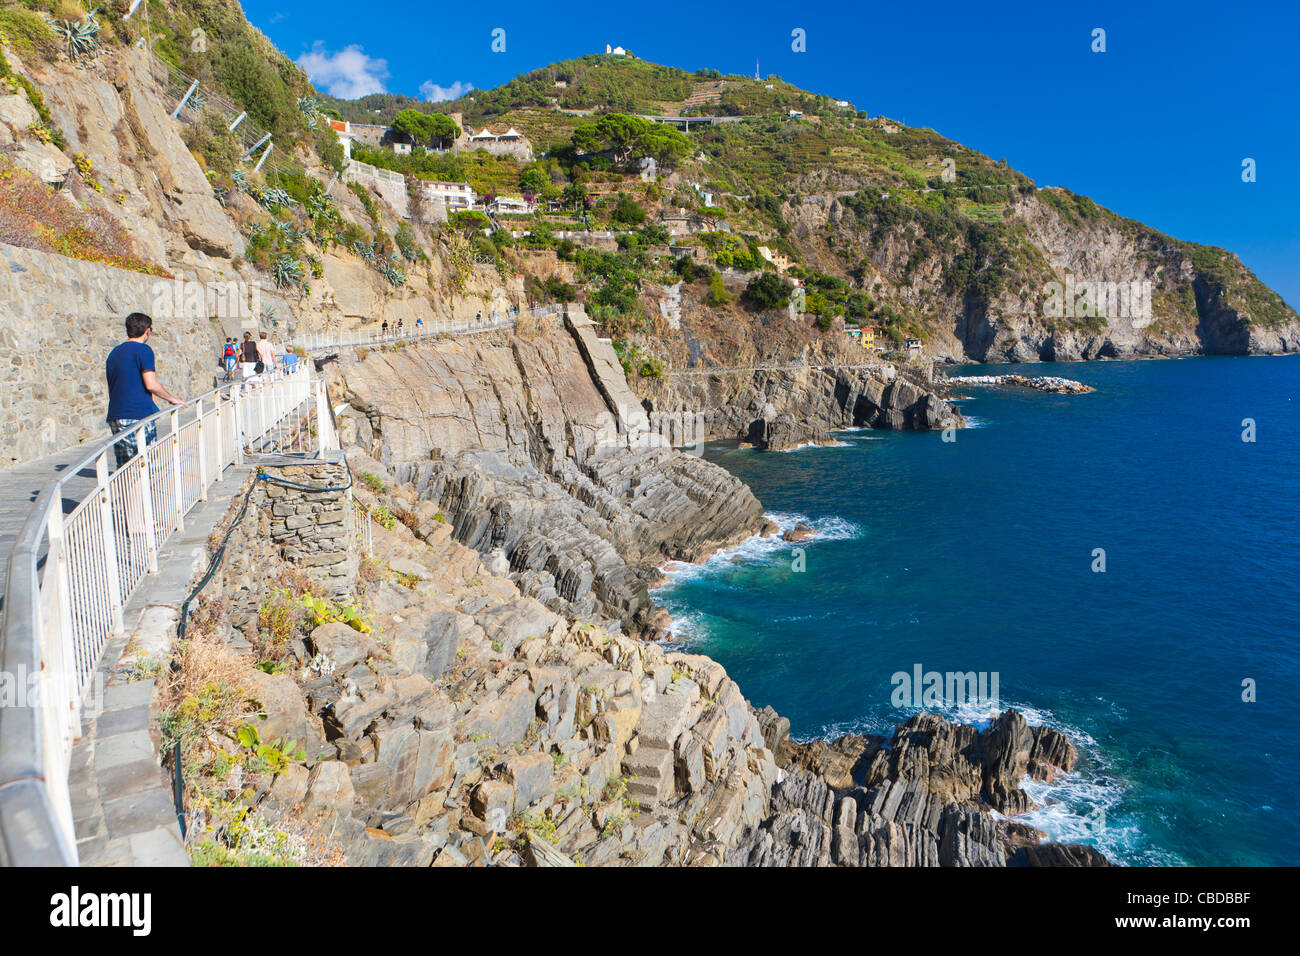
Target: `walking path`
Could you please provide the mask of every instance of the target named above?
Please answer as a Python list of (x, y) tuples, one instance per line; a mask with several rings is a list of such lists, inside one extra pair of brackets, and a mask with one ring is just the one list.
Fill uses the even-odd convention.
[(144, 580), (125, 609), (128, 633), (111, 641), (104, 651), (96, 680), (87, 697), (93, 699), (102, 691), (102, 712), (83, 721), (83, 734), (73, 747), (69, 783), (81, 866), (187, 866), (189, 861), (183, 844), (169, 776), (160, 766), (161, 740), (154, 697), (156, 682), (138, 666), (148, 661), (167, 665), (182, 603), (187, 598), (193, 578), (207, 563), (206, 539), (219, 524), (252, 466), (232, 467), (224, 480), (213, 485), (209, 499), (187, 514), (185, 527), (159, 551), (159, 572)]
[[(152, 675), (170, 660), (181, 606), (207, 562), (207, 539), (226, 514), (231, 501), (254, 465), (252, 461), (227, 467), (222, 479), (208, 485), (208, 497), (194, 504), (157, 553), (157, 572), (146, 574), (133, 588), (123, 611), (123, 632), (106, 643), (81, 707), (81, 734), (71, 743), (68, 786), (79, 863), (83, 865), (188, 865), (170, 782), (158, 759), (162, 744)], [(91, 444), (72, 447), (46, 457), (0, 470), (0, 579), (6, 586), (14, 548), (41, 494), (89, 454), (102, 438)], [(66, 480), (60, 510), (67, 516), (99, 486), (93, 465)], [(503, 321), (437, 329), (401, 338), (410, 341), (446, 335), (474, 334), (514, 325), (512, 317)], [(280, 424), (267, 421), (249, 451), (257, 455), (266, 443), (282, 439)], [(310, 351), (352, 347), (366, 342), (314, 340), (300, 343)], [(193, 408), (179, 413), (177, 425), (183, 429), (196, 413)], [(298, 410), (289, 409), (284, 420), (296, 435)], [(38, 567), (43, 575), (46, 554), (38, 552)]]
[[(43, 489), (86, 456), (90, 449), (90, 444), (65, 449), (40, 459), (22, 463), (0, 471), (0, 582), (7, 581), (8, 565), (18, 534), (31, 514), (32, 506)], [(64, 485), (68, 493), (63, 502), (63, 513), (68, 514), (97, 485), (94, 470), (90, 467)], [(3, 585), (0, 583), (0, 609), (3, 609)]]

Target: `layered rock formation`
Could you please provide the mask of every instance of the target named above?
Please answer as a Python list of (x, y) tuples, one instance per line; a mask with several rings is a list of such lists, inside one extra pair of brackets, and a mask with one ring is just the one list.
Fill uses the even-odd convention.
[(191, 852), (205, 857), (228, 851), (238, 863), (272, 854), (271, 862), (368, 865), (572, 865), (903, 866), (1097, 865), (1105, 862), (1091, 848), (1040, 844), (1041, 834), (989, 812), (1015, 813), (1030, 806), (1018, 782), (1069, 770), (1076, 756), (1066, 739), (1009, 711), (982, 733), (923, 713), (888, 738), (854, 737), (805, 745), (788, 740), (789, 723), (768, 708), (756, 713), (722, 666), (706, 657), (677, 653), (554, 613), (452, 538), (455, 530), (406, 484), (376, 493), (358, 483), (355, 495), (370, 514), (400, 514), (403, 521), (377, 522), (351, 597), (365, 624), (313, 623), (296, 610), (295, 591), (306, 586), (272, 535), (276, 498), (255, 497), (252, 518), (234, 530), (224, 562), (194, 619), (166, 707), (184, 721), (186, 686), (202, 687), (218, 673), (234, 714), (261, 713), (255, 725), (262, 741), (292, 740), (303, 755), (282, 763), (251, 759), (236, 726), (214, 727), (185, 745)]
[(345, 402), (343, 437), (399, 481), (410, 482), (447, 518), (457, 539), (487, 556), (497, 554), (523, 589), (553, 609), (594, 621), (610, 620), (644, 633), (656, 633), (665, 622), (647, 593), (657, 565), (669, 559), (693, 561), (759, 532), (762, 525), (762, 507), (743, 484), (718, 467), (668, 447), (629, 390), (610, 346), (596, 336), (579, 308), (550, 334), (533, 339), (516, 336), (371, 352), (358, 361), (346, 358), (336, 365), (337, 396)]
[(851, 736), (804, 746), (787, 739), (788, 724), (769, 708), (759, 715), (766, 743), (776, 751), (778, 764), (788, 770), (772, 793), (771, 814), (725, 857), (728, 864), (759, 866), (905, 866), (1110, 865), (1102, 855), (1090, 847), (1038, 845), (1042, 835), (1025, 826), (989, 814), (989, 808), (1008, 815), (1030, 810), (1031, 802), (1019, 783), (1027, 777), (1049, 779), (1073, 769), (1078, 756), (1064, 735), (1045, 727), (1030, 728), (1018, 711), (1006, 711), (984, 732), (923, 712), (897, 728), (891, 738)]

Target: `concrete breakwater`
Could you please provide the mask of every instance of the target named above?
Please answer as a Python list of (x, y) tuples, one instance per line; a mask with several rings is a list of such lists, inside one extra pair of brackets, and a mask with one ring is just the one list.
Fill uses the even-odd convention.
[(1069, 394), (1083, 394), (1093, 392), (1094, 388), (1077, 381), (1061, 377), (1049, 376), (1030, 377), (1012, 374), (987, 376), (957, 376), (939, 380), (935, 384), (960, 385), (991, 386), (1010, 385), (1054, 393)]

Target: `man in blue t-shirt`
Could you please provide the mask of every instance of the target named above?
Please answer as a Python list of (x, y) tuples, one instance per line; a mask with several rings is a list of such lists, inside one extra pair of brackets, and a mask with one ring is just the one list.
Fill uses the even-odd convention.
[[(138, 312), (128, 315), (125, 321), (127, 340), (114, 348), (108, 355), (105, 365), (109, 396), (107, 420), (113, 434), (130, 432), (113, 446), (118, 468), (124, 467), (138, 452), (138, 437), (141, 430), (133, 430), (140, 420), (148, 418), (158, 411), (153, 399), (153, 395), (173, 405), (188, 407), (188, 403), (173, 396), (160, 383), (156, 374), (153, 351), (147, 343), (151, 333), (152, 321), (148, 315)], [(143, 428), (146, 445), (157, 441), (156, 423), (151, 422)]]

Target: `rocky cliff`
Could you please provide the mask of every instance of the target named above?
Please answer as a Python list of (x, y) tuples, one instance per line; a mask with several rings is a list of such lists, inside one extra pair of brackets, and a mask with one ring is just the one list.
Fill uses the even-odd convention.
[(672, 449), (651, 423), (627, 385), (611, 347), (597, 336), (579, 307), (536, 337), (514, 336), (372, 351), (334, 363), (335, 395), (344, 403), (342, 436), (386, 475), (413, 485), (446, 516), (456, 538), (507, 569), (524, 591), (553, 609), (594, 621), (612, 621), (642, 633), (656, 633), (665, 622), (647, 594), (658, 565), (668, 560), (695, 560), (761, 531), (764, 521), (761, 506), (744, 485), (716, 466)]
[[(1201, 354), (1278, 354), (1300, 350), (1300, 316), (1228, 251), (1177, 240), (1058, 187), (1035, 189), (1029, 184), (982, 204), (991, 217), (983, 222), (945, 211), (966, 199), (960, 189), (950, 198), (941, 181), (929, 183), (939, 205), (912, 204), (905, 193), (859, 178), (809, 176), (800, 183), (804, 194), (781, 207), (794, 239), (811, 262), (843, 275), (845, 260), (856, 262), (851, 278), (887, 309), (907, 316), (911, 331), (924, 337), (927, 356), (947, 361), (1061, 361)], [(945, 147), (936, 141), (935, 156)]]
[[(404, 224), (378, 196), (364, 200), (337, 179), (310, 146), (288, 144), (286, 183), (319, 181), (320, 193), (309, 208), (297, 199), (276, 207), (230, 186), (193, 143), (196, 124), (174, 118), (166, 64), (133, 47), (102, 49), (94, 58), (69, 60), (47, 44), (19, 51), (11, 43), (0, 50), (0, 250), (5, 267), (0, 298), (0, 364), (13, 369), (18, 387), (0, 402), (0, 434), (6, 438), (4, 463), (22, 461), (106, 434), (102, 358), (121, 338), (125, 314), (141, 310), (155, 317), (154, 347), (162, 380), (172, 391), (192, 395), (214, 386), (222, 338), (265, 329), (280, 346), (297, 333), (352, 333), (402, 321), (409, 330), (417, 320), (461, 319), (522, 303), (522, 280), (491, 265), (476, 265), (446, 248), (450, 241), (416, 223), (411, 229), (404, 281), (397, 285), (376, 268), (374, 248), (392, 240)], [(293, 237), (268, 247), (311, 265), (299, 281), (278, 281), (265, 237), (274, 234)]]

